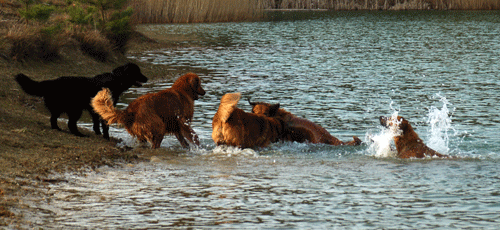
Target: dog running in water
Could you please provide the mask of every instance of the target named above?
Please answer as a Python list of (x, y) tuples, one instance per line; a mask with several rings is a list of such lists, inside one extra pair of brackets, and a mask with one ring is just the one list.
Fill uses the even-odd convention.
[[(314, 143), (321, 143), (338, 146), (339, 145), (349, 145), (353, 146), (360, 145), (362, 141), (357, 136), (353, 136), (354, 141), (343, 142), (333, 136), (325, 129), (319, 125), (306, 119), (298, 117), (291, 113), (279, 107), (279, 104), (272, 104), (261, 102), (249, 102), (252, 107), (252, 112), (256, 114), (277, 118), (283, 120), (286, 124), (287, 127), (283, 136), (285, 141), (305, 142)], [(272, 109), (276, 107), (277, 105), (279, 109)]]
[[(214, 115), (212, 123), (212, 138), (217, 145), (228, 145), (243, 148), (265, 147), (274, 142), (281, 140), (284, 133), (284, 122), (279, 119), (245, 112), (237, 107), (237, 104), (241, 97), (240, 93), (229, 93), (224, 95), (221, 99), (220, 105), (216, 114)], [(278, 110), (279, 107), (273, 108)]]
[(398, 133), (394, 137), (394, 141), (396, 146), (397, 152), (397, 156), (400, 158), (414, 158), (435, 157), (433, 156), (442, 157), (448, 157), (450, 156), (441, 154), (425, 145), (423, 141), (413, 129), (409, 121), (404, 118), (400, 116), (394, 117), (387, 117), (381, 116), (379, 119), (381, 125), (387, 128), (394, 128)]
[(198, 99), (200, 95), (205, 95), (205, 91), (201, 86), (201, 81), (197, 74), (192, 73), (188, 73), (177, 79), (173, 85), (169, 88), (156, 93), (150, 93), (133, 100), (125, 110), (117, 110), (114, 106), (111, 100), (111, 96), (108, 89), (101, 90), (92, 101), (92, 105), (96, 112), (100, 115), (110, 124), (116, 123), (123, 124), (128, 132), (142, 142), (148, 141), (153, 149), (159, 148), (165, 134), (174, 134), (182, 146), (186, 148), (190, 145), (186, 140), (199, 146), (199, 139), (190, 125), (193, 118), (194, 110), (194, 101)]

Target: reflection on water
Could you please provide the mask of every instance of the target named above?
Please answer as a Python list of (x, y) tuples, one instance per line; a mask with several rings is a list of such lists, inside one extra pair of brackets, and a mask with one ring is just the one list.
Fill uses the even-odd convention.
[[(477, 228), (495, 229), (500, 216), (499, 138), (499, 108), (500, 45), (498, 38), (500, 23), (497, 12), (330, 12), (312, 15), (302, 19), (251, 23), (226, 23), (179, 25), (149, 25), (142, 28), (168, 34), (175, 33), (197, 38), (192, 46), (147, 52), (134, 57), (139, 60), (183, 68), (205, 69), (201, 75), (207, 95), (196, 101), (193, 127), (200, 137), (202, 147), (184, 151), (174, 137), (166, 137), (156, 155), (148, 162), (116, 168), (104, 168), (81, 175), (77, 174), (62, 175), (68, 182), (48, 186), (49, 199), (33, 202), (44, 210), (49, 210), (37, 223), (41, 226), (59, 228), (169, 228), (173, 227), (228, 228)], [(211, 120), (217, 109), (221, 96), (229, 92), (242, 92), (243, 98), (238, 107), (250, 112), (246, 99), (276, 103), (299, 116), (307, 118), (323, 126), (340, 140), (351, 140), (353, 135), (364, 137), (365, 144), (357, 147), (341, 147), (293, 143), (278, 143), (266, 148), (253, 150), (215, 147), (211, 138)], [(390, 116), (396, 113), (408, 119), (420, 136), (429, 146), (460, 158), (452, 160), (399, 160), (392, 157), (390, 135), (379, 125), (378, 116)], [(134, 98), (148, 92), (158, 91), (174, 83), (172, 79), (166, 82), (155, 82), (129, 91), (119, 106), (124, 107)], [(112, 135), (124, 139), (124, 145), (136, 146), (134, 140), (121, 128), (112, 128)]]

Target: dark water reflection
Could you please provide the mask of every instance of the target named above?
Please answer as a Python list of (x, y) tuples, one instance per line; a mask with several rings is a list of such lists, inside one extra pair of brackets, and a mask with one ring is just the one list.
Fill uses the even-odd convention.
[[(167, 35), (180, 34), (195, 37), (194, 46), (148, 52), (132, 58), (178, 68), (199, 69), (207, 95), (196, 102), (194, 129), (200, 135), (202, 147), (183, 151), (174, 137), (167, 137), (151, 163), (143, 163), (116, 168), (103, 168), (85, 175), (63, 174), (69, 182), (49, 186), (50, 199), (33, 203), (48, 211), (39, 222), (41, 226), (61, 228), (170, 228), (174, 227), (217, 228), (398, 228), (465, 228), (496, 229), (500, 215), (499, 132), (500, 46), (500, 19), (498, 12), (332, 12), (288, 14), (277, 13), (272, 20), (263, 22), (177, 25), (149, 25), (142, 28)], [(242, 91), (243, 97), (279, 103), (286, 109), (320, 124), (340, 139), (349, 140), (354, 134), (365, 140), (365, 145), (357, 147), (338, 147), (292, 143), (279, 143), (257, 151), (215, 148), (211, 136), (211, 121), (223, 93)], [(433, 108), (452, 121), (439, 136), (449, 138), (449, 143), (432, 145), (460, 158), (455, 160), (400, 160), (389, 157), (375, 157), (368, 136), (381, 133), (377, 117), (397, 112), (410, 120), (423, 140), (429, 144), (434, 138), (429, 122)], [(157, 82), (129, 91), (121, 106), (141, 94), (160, 90), (171, 85), (173, 80)], [(113, 128), (113, 135), (123, 138), (126, 144), (134, 146), (134, 142), (122, 128)], [(242, 100), (238, 106), (249, 112), (249, 106)]]

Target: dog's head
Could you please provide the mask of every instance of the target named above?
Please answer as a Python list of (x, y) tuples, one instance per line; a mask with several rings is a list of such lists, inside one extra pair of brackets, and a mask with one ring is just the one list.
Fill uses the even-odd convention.
[(400, 116), (396, 116), (388, 117), (381, 116), (379, 119), (381, 125), (392, 130), (397, 131), (394, 133), (400, 133), (402, 136), (411, 127), (410, 123), (404, 118)]
[(118, 67), (113, 70), (112, 73), (113, 74), (122, 78), (130, 84), (136, 86), (141, 87), (143, 82), (144, 83), (148, 81), (147, 77), (142, 74), (140, 70), (139, 66), (133, 63), (128, 63), (126, 64)]
[(205, 90), (202, 88), (201, 84), (201, 80), (197, 74), (193, 73), (187, 73), (179, 78), (174, 84), (171, 88), (182, 88), (185, 90), (190, 92), (194, 100), (195, 100), (199, 99), (199, 95), (203, 95), (202, 96), (206, 94)]
[(272, 117), (276, 116), (278, 111), (280, 107), (280, 104), (271, 104), (263, 102), (251, 102), (249, 98), (248, 100), (249, 103), (252, 107), (252, 113), (253, 113), (266, 116), (268, 117)]

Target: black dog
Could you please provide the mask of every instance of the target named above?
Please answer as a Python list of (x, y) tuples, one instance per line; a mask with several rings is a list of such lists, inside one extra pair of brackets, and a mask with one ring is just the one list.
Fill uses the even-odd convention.
[(71, 133), (78, 136), (85, 136), (77, 130), (77, 122), (81, 117), (83, 110), (87, 110), (91, 114), (93, 122), (93, 128), (96, 134), (101, 135), (99, 123), (103, 125), (103, 137), (109, 140), (109, 127), (94, 111), (90, 104), (92, 98), (103, 88), (109, 88), (112, 93), (113, 104), (116, 104), (121, 94), (132, 86), (140, 86), (148, 80), (141, 72), (139, 67), (135, 64), (129, 63), (116, 68), (110, 73), (103, 73), (92, 78), (84, 77), (62, 77), (52, 80), (38, 82), (32, 80), (24, 74), (15, 75), (15, 79), (21, 87), (27, 94), (43, 97), (46, 105), (51, 114), (50, 122), (53, 129), (60, 130), (57, 124), (58, 117), (63, 113), (68, 114), (68, 127)]

